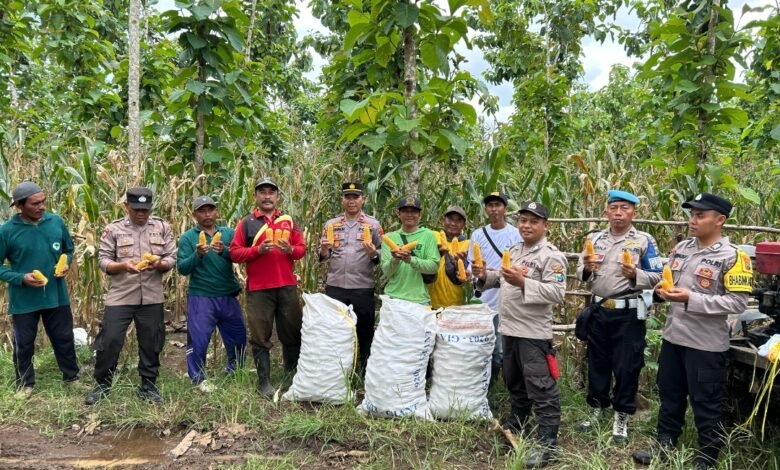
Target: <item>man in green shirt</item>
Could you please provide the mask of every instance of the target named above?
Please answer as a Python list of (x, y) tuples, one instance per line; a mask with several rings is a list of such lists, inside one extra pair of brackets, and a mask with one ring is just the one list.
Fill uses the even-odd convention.
[[(414, 196), (406, 196), (399, 201), (396, 208), (401, 225), (400, 229), (386, 235), (400, 248), (392, 251), (386, 242), (382, 244), (381, 266), (383, 274), (387, 281), (384, 292), (388, 296), (420, 304), (430, 305), (431, 301), (425, 282), (433, 282), (439, 263), (439, 255), (436, 236), (431, 230), (419, 226), (422, 209), (420, 199)], [(414, 247), (407, 249), (402, 248), (405, 244), (417, 242)]]
[[(219, 329), (227, 355), (228, 362), (225, 372), (232, 373), (244, 360), (247, 338), (242, 310), (237, 298), (241, 288), (235, 275), (227, 248), (233, 238), (234, 232), (233, 228), (217, 226), (216, 219), (218, 214), (216, 204), (212, 198), (204, 196), (195, 199), (192, 209), (196, 225), (181, 236), (178, 243), (177, 267), (180, 274), (190, 277), (188, 289), (187, 312), (188, 342), (186, 351), (188, 374), (194, 384), (204, 393), (213, 390), (205, 377), (206, 356), (210, 339), (215, 328)], [(201, 233), (205, 238), (205, 243), (200, 242)], [(220, 239), (215, 239), (218, 233)]]
[[(18, 398), (27, 398), (32, 394), (35, 381), (35, 373), (32, 361), (39, 320), (41, 320), (52, 345), (56, 360), (66, 383), (80, 379), (74, 344), (73, 319), (65, 279), (74, 249), (72, 239), (64, 222), (60, 217), (45, 210), (46, 197), (38, 185), (31, 182), (22, 182), (12, 190), (12, 205), (19, 211), (0, 228), (0, 280), (8, 283), (9, 311), (13, 322), (14, 338), (14, 353), (13, 358)], [(55, 267), (62, 254), (67, 256), (67, 265), (56, 274)], [(48, 279), (44, 282), (33, 274), (35, 269)], [(4, 264), (7, 259), (11, 265)]]

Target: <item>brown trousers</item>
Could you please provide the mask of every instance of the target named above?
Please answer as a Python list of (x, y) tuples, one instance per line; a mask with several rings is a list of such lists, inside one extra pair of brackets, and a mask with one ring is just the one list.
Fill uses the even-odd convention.
[(270, 350), (272, 346), (271, 338), (274, 320), (276, 320), (278, 338), (284, 347), (290, 347), (299, 348), (301, 343), (302, 309), (297, 293), (297, 286), (286, 286), (282, 287), (248, 292), (246, 314), (249, 331), (249, 343), (254, 354), (260, 350)]

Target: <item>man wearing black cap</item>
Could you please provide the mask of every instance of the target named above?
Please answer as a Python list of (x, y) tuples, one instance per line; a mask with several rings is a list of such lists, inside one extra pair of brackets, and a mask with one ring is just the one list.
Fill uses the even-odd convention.
[[(204, 393), (212, 390), (211, 384), (207, 381), (205, 372), (208, 347), (214, 329), (218, 327), (227, 355), (226, 372), (231, 373), (243, 363), (247, 338), (242, 308), (237, 298), (241, 288), (233, 270), (233, 266), (227, 247), (233, 239), (234, 232), (232, 228), (217, 225), (218, 210), (215, 201), (206, 195), (194, 199), (192, 210), (196, 225), (181, 236), (178, 243), (177, 267), (180, 274), (189, 277), (187, 303), (187, 348), (186, 353), (188, 374), (192, 382)], [(201, 233), (205, 242), (201, 243)]]
[[(43, 322), (45, 330), (51, 342), (56, 360), (65, 382), (79, 380), (79, 369), (75, 353), (73, 331), (73, 320), (67, 288), (64, 277), (72, 260), (74, 246), (69, 232), (64, 222), (60, 217), (45, 210), (46, 196), (37, 184), (30, 182), (22, 182), (13, 189), (11, 205), (19, 211), (0, 227), (0, 280), (8, 283), (9, 314), (12, 320), (14, 333), (13, 358), (18, 399), (26, 399), (32, 394), (35, 383), (35, 371), (32, 363), (39, 321)], [(67, 267), (62, 271), (55, 274), (55, 266), (62, 254), (67, 256)], [(34, 270), (40, 271), (49, 281), (38, 280), (33, 274)], [(7, 259), (11, 264), (4, 264)]]
[[(508, 199), (506, 195), (500, 192), (492, 192), (483, 199), (484, 211), (490, 223), (472, 232), (470, 239), (471, 241), (468, 257), (473, 266), (473, 246), (478, 243), (486, 268), (496, 270), (500, 269), (503, 252), (522, 241), (521, 237), (517, 228), (507, 223), (506, 214), (508, 203)], [(499, 331), (500, 317), (496, 314), (495, 321), (496, 342), (492, 360), (492, 381), (497, 377), (503, 361), (502, 356), (502, 343)], [(480, 297), (483, 303), (487, 304), (494, 312), (498, 312), (499, 288), (482, 290)]]
[(656, 443), (650, 449), (633, 452), (634, 461), (648, 465), (656, 456), (664, 461), (682, 433), (688, 398), (691, 404), (698, 435), (699, 450), (693, 463), (696, 469), (714, 468), (724, 440), (725, 385), (727, 373), (726, 365), (729, 337), (728, 315), (743, 313), (752, 289), (752, 266), (749, 256), (734, 245), (722, 233), (722, 228), (730, 214), (733, 205), (727, 200), (709, 193), (702, 193), (683, 204), (683, 208), (690, 209), (689, 230), (692, 237), (678, 244), (671, 253), (669, 262), (675, 286), (668, 290), (656, 286), (656, 294), (670, 303), (663, 332), (663, 340), (660, 354), (657, 383), (661, 402), (658, 417)]
[[(611, 404), (614, 410), (612, 438), (615, 443), (624, 443), (628, 438), (628, 418), (636, 413), (636, 399), (641, 371), (644, 365), (644, 352), (646, 345), (646, 330), (645, 321), (648, 304), (652, 302), (652, 292), (648, 291), (642, 296), (643, 285), (653, 285), (660, 280), (662, 264), (655, 239), (650, 234), (637, 230), (632, 223), (636, 215), (636, 206), (641, 201), (634, 194), (620, 190), (608, 190), (605, 211), (609, 228), (588, 235), (588, 240), (593, 244), (594, 254), (582, 253), (577, 268), (578, 279), (589, 283), (593, 302), (601, 302), (600, 307), (594, 311), (588, 324), (587, 340), (588, 378), (588, 393), (586, 399), (590, 409), (588, 418), (580, 424), (581, 429), (587, 430), (605, 414)], [(625, 255), (630, 256), (631, 262), (625, 263)]]
[[(400, 248), (393, 251), (387, 243), (382, 244), (381, 264), (383, 273), (387, 281), (384, 292), (387, 296), (429, 306), (431, 300), (425, 283), (434, 280), (424, 275), (433, 276), (438, 268), (439, 256), (436, 237), (432, 231), (419, 225), (422, 209), (420, 199), (415, 196), (409, 195), (400, 199), (396, 206), (398, 216), (401, 223), (401, 228), (386, 235)], [(417, 242), (414, 247), (407, 249), (403, 246)]]
[(477, 289), (500, 288), (499, 313), (501, 317), (500, 330), (504, 344), (503, 369), (505, 383), (510, 395), (511, 414), (502, 427), (514, 432), (530, 434), (532, 408), (536, 423), (536, 446), (527, 456), (523, 466), (530, 468), (544, 467), (554, 458), (561, 413), (559, 391), (556, 381), (558, 372), (552, 342), (553, 305), (562, 304), (565, 298), (567, 261), (565, 255), (547, 241), (546, 234), (549, 227), (547, 208), (539, 202), (528, 201), (520, 208), (517, 227), (524, 240), (510, 249), (511, 266), (497, 271), (478, 266), (472, 267)]
[(302, 311), (297, 292), (297, 280), (294, 270), (294, 262), (304, 257), (306, 248), (302, 235), (289, 215), (283, 215), (277, 207), (280, 198), (278, 185), (271, 178), (263, 177), (256, 182), (254, 194), (256, 208), (239, 222), (228, 250), (234, 263), (246, 263), (247, 281), (247, 319), (250, 335), (249, 341), (258, 375), (257, 391), (265, 398), (271, 399), (274, 391), (270, 381), (270, 350), (272, 346), (271, 337), (275, 320), (278, 339), (281, 343), (285, 370), (289, 372), (296, 370), (301, 344)]
[[(466, 304), (467, 298), (468, 277), (458, 278), (458, 260), (463, 261), (465, 269), (468, 265), (467, 257), (468, 241), (463, 233), (466, 223), (466, 214), (464, 209), (456, 205), (451, 205), (446, 210), (442, 218), (443, 231), (440, 235), (439, 246), (440, 260), (435, 282), (428, 285), (433, 309)], [(458, 240), (459, 244), (457, 248), (450, 242), (454, 239)]]
[(174, 268), (176, 261), (176, 249), (172, 230), (169, 224), (160, 218), (152, 215), (153, 192), (144, 186), (127, 189), (125, 206), (126, 216), (114, 221), (105, 228), (99, 244), (99, 266), (109, 277), (109, 289), (105, 298), (106, 306), (99, 333), (95, 340), (96, 358), (94, 377), (97, 384), (84, 402), (90, 406), (109, 393), (129, 325), (133, 321), (136, 329), (139, 355), (138, 372), (141, 377), (141, 384), (138, 391), (138, 397), (158, 404), (163, 401), (156, 384), (160, 364), (159, 355), (164, 344), (164, 296), (162, 280), (164, 273)]
[[(352, 305), (357, 318), (357, 331), (360, 355), (360, 370), (365, 370), (374, 333), (375, 313), (375, 280), (374, 271), (380, 260), (379, 249), (383, 232), (378, 221), (362, 211), (365, 200), (362, 183), (357, 182), (346, 182), (341, 186), (341, 205), (344, 210), (342, 214), (327, 221), (324, 226), (320, 240), (319, 255), (320, 262), (329, 261), (325, 294), (348, 305)], [(328, 227), (332, 227), (334, 240), (332, 244), (327, 240)], [(364, 231), (367, 227), (370, 240), (364, 241)]]

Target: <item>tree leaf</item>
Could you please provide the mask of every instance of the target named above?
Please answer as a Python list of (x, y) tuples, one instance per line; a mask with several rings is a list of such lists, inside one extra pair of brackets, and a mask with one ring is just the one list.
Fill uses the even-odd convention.
[(775, 140), (780, 141), (780, 125), (776, 126), (775, 126), (770, 133), (770, 136)]
[(206, 85), (202, 82), (195, 80), (189, 80), (185, 86), (186, 90), (196, 95), (200, 95), (206, 90)]
[(192, 33), (184, 33), (185, 38), (190, 45), (191, 45), (193, 49), (201, 49), (207, 45), (207, 41), (204, 39)]
[(229, 150), (224, 148), (216, 149), (208, 148), (204, 150), (203, 155), (203, 159), (205, 163), (218, 163), (225, 159), (231, 159), (232, 155)]
[(395, 6), (394, 12), (395, 22), (402, 28), (406, 28), (416, 23), (419, 16), (419, 8), (415, 5), (408, 3), (398, 2)]
[(378, 134), (366, 135), (362, 136), (359, 140), (360, 143), (368, 147), (375, 152), (385, 145), (387, 138), (387, 134), (381, 133), (383, 134)]
[(476, 111), (473, 106), (467, 103), (463, 102), (456, 102), (450, 106), (462, 115), (468, 125), (475, 125), (477, 119), (477, 115)]
[(394, 123), (397, 129), (404, 132), (409, 132), (417, 128), (420, 124), (420, 119), (413, 119), (409, 120), (402, 117), (398, 115), (394, 119)]
[(466, 150), (466, 143), (463, 139), (450, 129), (439, 129), (439, 131), (450, 143), (455, 151), (460, 155), (464, 155)]

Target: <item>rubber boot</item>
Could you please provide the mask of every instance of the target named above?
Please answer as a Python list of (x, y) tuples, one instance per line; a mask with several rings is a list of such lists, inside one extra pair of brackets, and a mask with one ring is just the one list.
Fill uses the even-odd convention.
[(294, 372), (297, 367), (300, 351), (300, 346), (283, 346), (282, 350), (283, 354), (284, 367), (286, 371), (290, 372)]
[(699, 449), (694, 460), (694, 470), (705, 470), (717, 468), (719, 449), (718, 447), (709, 446)]
[(670, 452), (674, 449), (675, 445), (671, 437), (665, 436), (658, 436), (656, 442), (648, 449), (643, 449), (635, 451), (632, 455), (633, 460), (637, 463), (649, 466), (654, 459), (658, 458), (660, 462), (664, 463), (668, 461)]
[(261, 396), (267, 399), (271, 399), (273, 397), (274, 389), (271, 384), (270, 379), (270, 373), (271, 369), (270, 360), (270, 354), (268, 350), (264, 349), (259, 349), (254, 355), (255, 366), (256, 366), (258, 376), (257, 391)]
[(539, 426), (537, 429), (537, 440), (536, 444), (526, 457), (524, 464), (526, 468), (538, 468), (545, 467), (555, 459), (555, 454), (557, 447), (557, 440), (558, 426)]
[(523, 409), (512, 407), (511, 413), (506, 421), (501, 424), (501, 428), (516, 434), (524, 436), (530, 435), (531, 428), (530, 423), (530, 409)]

